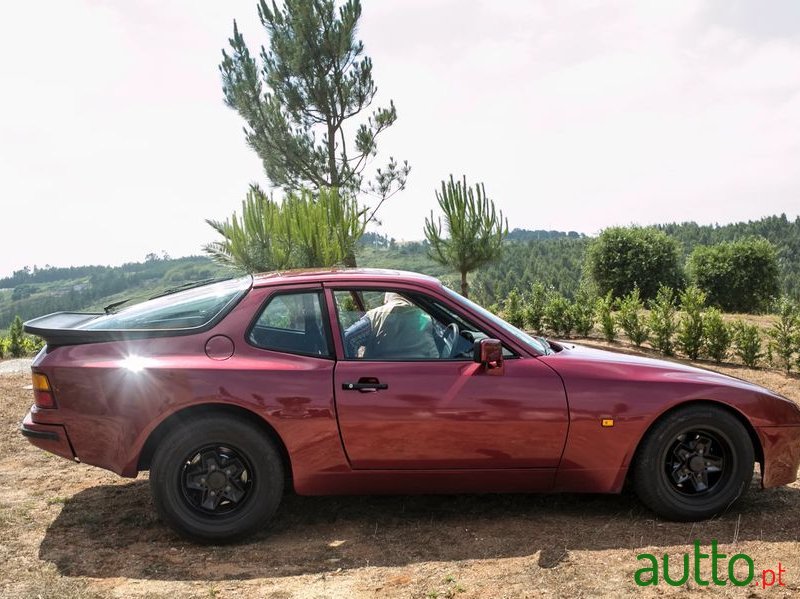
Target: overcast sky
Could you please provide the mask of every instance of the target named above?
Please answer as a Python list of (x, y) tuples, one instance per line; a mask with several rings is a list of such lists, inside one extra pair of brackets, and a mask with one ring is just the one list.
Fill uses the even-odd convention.
[[(723, 223), (783, 212), (794, 218), (800, 208), (800, 1), (752, 1), (595, 2), (480, 0), (365, 0), (360, 30), (379, 88), (378, 105), (394, 99), (399, 119), (380, 141), (377, 167), (392, 154), (413, 164), (408, 188), (382, 210), (382, 232), (400, 239), (421, 239), (423, 219), (435, 205), (434, 190), (450, 173), (480, 182), (514, 227), (597, 232), (608, 225), (692, 220)], [(223, 103), (217, 65), (236, 17), (251, 49), (266, 43), (253, 0), (197, 1), (56, 0), (8, 3), (0, 20), (0, 242), (0, 277), (25, 265), (116, 264), (164, 250), (174, 256), (196, 254), (213, 236), (205, 218), (222, 218), (237, 209), (250, 181), (266, 183), (259, 160), (245, 144), (240, 117)]]

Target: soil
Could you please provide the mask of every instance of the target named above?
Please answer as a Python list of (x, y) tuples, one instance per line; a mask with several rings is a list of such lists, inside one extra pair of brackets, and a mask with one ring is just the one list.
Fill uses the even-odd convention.
[[(627, 491), (620, 496), (580, 495), (547, 495), (307, 498), (287, 495), (272, 525), (244, 544), (218, 547), (193, 545), (178, 538), (155, 517), (146, 476), (125, 480), (105, 471), (67, 461), (32, 447), (18, 432), (19, 423), (32, 401), (29, 376), (16, 366), (0, 378), (0, 558), (5, 566), (0, 577), (0, 597), (259, 597), (277, 599), (340, 597), (482, 598), (568, 596), (573, 597), (641, 595), (788, 597), (800, 593), (800, 484), (764, 491), (754, 487), (723, 516), (702, 523), (671, 523), (656, 518)], [(638, 554), (670, 555), (673, 579), (682, 573), (682, 556), (697, 538), (706, 551), (715, 539), (722, 553), (750, 555), (757, 577), (746, 587), (687, 584), (676, 588), (665, 584), (640, 588), (634, 582), (634, 572), (648, 564), (637, 560)], [(774, 371), (699, 363), (766, 386), (800, 402), (800, 379)], [(784, 586), (765, 589), (755, 586), (763, 569), (777, 569), (781, 563)], [(707, 559), (700, 572), (705, 580), (711, 575)], [(740, 559), (734, 573), (743, 578), (745, 569)], [(616, 351), (640, 351), (617, 344)], [(727, 578), (726, 562), (722, 562), (721, 578)]]

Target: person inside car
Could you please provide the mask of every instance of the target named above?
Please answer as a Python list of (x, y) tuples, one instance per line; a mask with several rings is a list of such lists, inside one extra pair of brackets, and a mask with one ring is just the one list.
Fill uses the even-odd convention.
[(384, 304), (366, 312), (363, 317), (346, 329), (344, 333), (345, 350), (348, 357), (355, 357), (367, 359), (416, 359), (439, 358), (440, 354), (434, 339), (434, 331), (431, 318), (428, 314), (396, 292), (386, 292), (384, 296)]

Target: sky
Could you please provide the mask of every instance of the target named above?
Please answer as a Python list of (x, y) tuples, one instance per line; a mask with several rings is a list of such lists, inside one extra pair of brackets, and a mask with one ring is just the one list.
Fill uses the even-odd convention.
[[(437, 206), (434, 192), (449, 174), (484, 183), (488, 195), (508, 218), (511, 228), (573, 230), (593, 235), (608, 226), (693, 220), (703, 223), (725, 223), (783, 213), (794, 219), (800, 210), (800, 3), (795, 0), (621, 1), (365, 0), (359, 30), (379, 88), (374, 106), (396, 103), (399, 119), (379, 140), (379, 154), (369, 168), (381, 167), (391, 155), (412, 165), (408, 187), (382, 207), (378, 231), (401, 240), (421, 240), (424, 218)], [(222, 219), (238, 208), (250, 182), (268, 185), (258, 157), (246, 146), (240, 116), (224, 105), (217, 66), (236, 18), (251, 50), (267, 43), (253, 0), (102, 0), (54, 0), (8, 4), (0, 21), (0, 277), (26, 265), (120, 264), (164, 251), (173, 256), (196, 254), (215, 236), (204, 219)]]

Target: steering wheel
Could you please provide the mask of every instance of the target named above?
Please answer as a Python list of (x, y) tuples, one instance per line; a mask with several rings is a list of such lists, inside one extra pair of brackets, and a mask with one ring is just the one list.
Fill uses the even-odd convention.
[(455, 346), (455, 343), (460, 333), (458, 325), (456, 323), (452, 323), (447, 326), (442, 338), (443, 342), (442, 357), (448, 358), (452, 357), (452, 353)]

